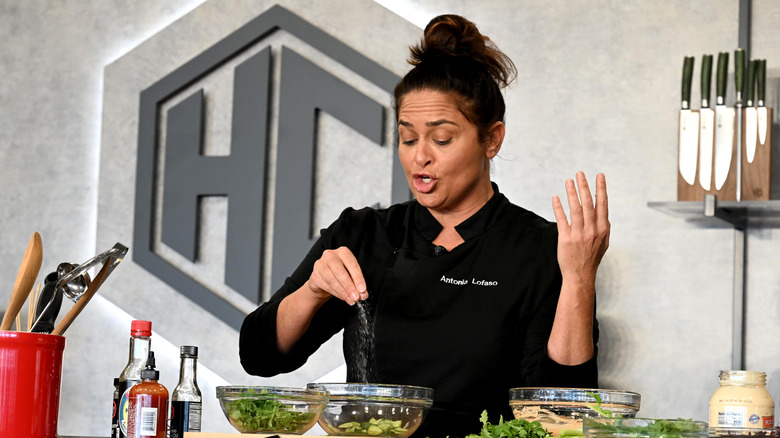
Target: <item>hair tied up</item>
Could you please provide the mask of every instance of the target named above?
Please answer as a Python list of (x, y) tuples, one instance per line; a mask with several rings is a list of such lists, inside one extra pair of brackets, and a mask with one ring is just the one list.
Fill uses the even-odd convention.
[(510, 58), (498, 49), (494, 43), (488, 37), (481, 34), (474, 23), (458, 15), (441, 15), (431, 20), (424, 30), (424, 35), (420, 44), (410, 47), (411, 56), (408, 62), (415, 66), (430, 62), (442, 62), (443, 58), (468, 58), (480, 62), (498, 85), (503, 87), (512, 82), (516, 75), (516, 69)]

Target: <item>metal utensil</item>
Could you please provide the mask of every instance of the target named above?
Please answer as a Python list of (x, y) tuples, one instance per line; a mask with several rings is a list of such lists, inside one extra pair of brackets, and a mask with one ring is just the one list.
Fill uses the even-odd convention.
[(102, 263), (104, 264), (94, 279), (88, 286), (87, 290), (54, 329), (51, 334), (56, 335), (62, 335), (76, 318), (91, 299), (108, 276), (122, 260), (127, 252), (128, 248), (120, 243), (116, 243), (114, 247), (107, 251), (86, 262), (69, 273), (64, 279), (60, 280), (66, 283), (84, 273), (92, 266)]
[[(67, 266), (62, 266), (63, 277), (59, 277), (54, 287), (55, 292), (61, 289), (63, 293), (71, 293), (73, 297), (69, 296), (75, 303), (66, 316), (54, 329), (50, 334), (62, 334), (78, 314), (100, 285), (122, 260), (128, 251), (126, 246), (117, 242), (112, 248), (99, 254), (85, 262), (75, 267)], [(94, 281), (89, 281), (88, 270), (100, 264), (104, 264)], [(32, 327), (36, 328), (52, 302), (49, 302), (34, 323)], [(86, 285), (86, 290), (77, 295), (72, 293), (79, 290), (79, 278), (83, 278)], [(76, 280), (74, 287), (66, 290), (65, 286)], [(62, 326), (67, 317), (67, 325)], [(54, 333), (59, 329), (60, 333)], [(98, 276), (101, 277), (98, 283)], [(86, 295), (90, 297), (85, 299)]]
[(57, 283), (65, 276), (78, 267), (76, 264), (63, 262), (59, 264), (56, 271), (51, 273), (45, 277), (43, 293), (39, 299), (34, 319), (35, 323), (31, 327), (31, 332), (46, 333), (50, 333), (54, 329), (56, 320), (60, 310), (63, 294), (71, 300), (76, 303), (86, 290), (90, 282), (89, 274), (85, 273), (78, 277), (64, 284), (62, 287), (56, 288)]
[(0, 330), (9, 330), (16, 317), (27, 298), (34, 284), (40, 269), (42, 261), (42, 245), (41, 238), (38, 232), (34, 232), (29, 242), (21, 265), (19, 269), (9, 303), (2, 320), (0, 324)]
[[(70, 281), (64, 284), (61, 291), (69, 298), (76, 303), (86, 290), (90, 281), (89, 273), (85, 273)], [(57, 269), (58, 280), (63, 278), (79, 266), (72, 263), (61, 263)]]

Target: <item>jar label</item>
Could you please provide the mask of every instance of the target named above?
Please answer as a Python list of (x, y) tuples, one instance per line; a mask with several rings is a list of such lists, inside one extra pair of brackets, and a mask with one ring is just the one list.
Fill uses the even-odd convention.
[(748, 408), (743, 406), (725, 406), (717, 411), (717, 427), (722, 428), (768, 429), (774, 428), (774, 415), (759, 415), (763, 412), (748, 412)]
[(725, 406), (723, 410), (717, 413), (718, 417), (717, 422), (718, 427), (735, 427), (742, 428), (747, 427), (747, 423), (746, 419), (747, 415), (747, 408), (736, 406)]

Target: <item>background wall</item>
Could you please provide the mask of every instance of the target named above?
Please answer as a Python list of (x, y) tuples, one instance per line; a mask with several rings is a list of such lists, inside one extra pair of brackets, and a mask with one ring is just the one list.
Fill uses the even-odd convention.
[[(578, 171), (607, 174), (613, 228), (610, 248), (598, 273), (601, 386), (641, 392), (643, 416), (707, 418), (707, 402), (717, 386), (717, 371), (731, 367), (731, 323), (733, 230), (703, 229), (647, 208), (647, 201), (673, 201), (676, 195), (677, 115), (682, 56), (697, 56), (697, 75), (701, 55), (737, 48), (738, 2), (727, 0), (621, 2), (617, 0), (493, 2), (399, 0), (387, 5), (420, 27), (438, 13), (457, 13), (469, 17), (518, 64), (519, 80), (507, 92), (507, 138), (495, 165), (494, 178), (511, 200), (552, 220), (551, 196), (563, 193), (563, 181)], [(159, 49), (158, 64), (139, 69), (138, 74), (174, 69), (276, 2), (262, 1), (189, 0), (85, 2), (0, 0), (0, 146), (0, 225), (0, 278), (7, 286), (0, 289), (0, 303), (6, 303), (30, 233), (40, 231), (45, 248), (41, 278), (61, 261), (80, 262), (120, 241), (130, 244), (128, 232), (133, 198), (123, 188), (134, 186), (133, 172), (115, 172), (122, 153), (133, 161), (134, 141), (116, 141), (134, 130), (121, 118), (137, 107), (137, 99), (115, 99), (120, 87), (143, 86), (154, 74), (123, 85), (121, 70), (135, 56)], [(237, 366), (237, 333), (155, 280), (127, 258), (68, 332), (60, 423), (60, 434), (108, 435), (112, 381), (126, 363), (129, 320), (148, 317), (154, 321), (153, 343), (165, 386), (172, 390), (178, 375), (178, 345), (201, 345), (200, 376), (205, 405), (204, 431), (231, 431), (216, 405), (213, 388), (222, 383), (303, 385), (337, 368), (341, 361), (337, 339), (296, 373), (271, 379), (249, 378)], [(780, 273), (772, 265), (780, 238), (774, 229), (748, 231), (748, 281), (746, 368), (767, 371), (771, 395), (780, 397), (779, 339)], [(417, 40), (420, 30), (398, 17), (382, 26), (370, 25), (388, 12), (370, 0), (345, 0), (338, 2), (283, 1), (311, 22), (324, 17), (331, 23), (325, 30), (399, 74), (404, 72), (405, 45)], [(753, 57), (768, 58), (768, 106), (777, 107), (779, 70), (774, 56), (780, 49), (774, 30), (780, 25), (780, 5), (770, 0), (753, 1)], [(346, 192), (343, 207), (360, 197)]]

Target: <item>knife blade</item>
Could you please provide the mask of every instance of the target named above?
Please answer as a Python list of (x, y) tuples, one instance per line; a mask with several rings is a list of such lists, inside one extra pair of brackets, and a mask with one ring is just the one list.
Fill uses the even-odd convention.
[(739, 47), (734, 53), (735, 69), (734, 80), (735, 78), (735, 110), (736, 122), (735, 124), (737, 133), (736, 136), (736, 158), (735, 162), (736, 182), (736, 200), (741, 201), (741, 192), (742, 178), (741, 174), (742, 168), (742, 161), (743, 149), (742, 145), (743, 137), (743, 95), (744, 83), (745, 61), (745, 51)]
[(756, 75), (757, 89), (757, 119), (759, 143), (763, 146), (766, 142), (768, 124), (767, 109), (765, 105), (766, 77), (766, 59), (758, 60)]
[(757, 60), (751, 60), (748, 64), (745, 98), (746, 102), (745, 115), (745, 126), (744, 130), (745, 140), (745, 150), (747, 163), (751, 163), (754, 161), (756, 149), (757, 125), (757, 112), (754, 106), (754, 92), (756, 85), (756, 76)]
[(701, 108), (699, 112), (700, 121), (699, 144), (699, 183), (704, 190), (709, 191), (711, 187), (712, 166), (714, 131), (713, 127), (715, 114), (710, 105), (712, 67), (713, 55), (703, 55), (702, 62), (700, 86), (701, 84)]
[(725, 105), (727, 82), (728, 60), (729, 56), (729, 52), (720, 52), (718, 58), (716, 77), (716, 98), (715, 117), (716, 121), (715, 130), (714, 167), (714, 175), (715, 189), (720, 190), (726, 181), (731, 164), (733, 143), (734, 139), (734, 132), (735, 110)]
[(698, 113), (691, 111), (690, 107), (691, 89), (694, 61), (694, 57), (684, 57), (681, 94), (681, 108), (679, 116), (679, 171), (685, 182), (692, 186), (695, 182), (698, 150)]

